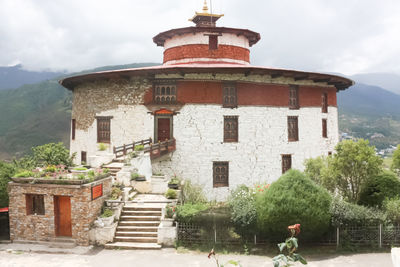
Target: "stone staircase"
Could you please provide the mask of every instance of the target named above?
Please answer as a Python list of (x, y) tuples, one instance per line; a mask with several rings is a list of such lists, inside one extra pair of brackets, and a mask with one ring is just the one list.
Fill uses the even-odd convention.
[(111, 175), (114, 179), (116, 178), (116, 174), (121, 170), (124, 165), (124, 164), (123, 160), (114, 159), (111, 163), (102, 166), (103, 170), (104, 169), (108, 168)]
[(112, 249), (118, 248), (125, 249), (161, 249), (161, 245), (157, 244), (158, 235), (157, 232), (161, 217), (161, 207), (133, 205), (135, 206), (126, 206), (123, 208), (119, 223), (117, 227), (114, 239), (114, 243), (109, 243), (105, 245), (105, 248)]

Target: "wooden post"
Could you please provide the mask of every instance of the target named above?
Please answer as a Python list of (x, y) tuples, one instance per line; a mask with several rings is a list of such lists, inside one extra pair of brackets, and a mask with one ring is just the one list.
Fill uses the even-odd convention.
[(255, 233), (254, 236), (254, 245), (257, 245), (257, 237)]
[(382, 225), (380, 222), (379, 227), (379, 248), (382, 248)]
[(339, 227), (337, 227), (337, 231), (336, 235), (337, 241), (337, 246), (338, 248), (340, 243), (339, 236)]
[(126, 153), (126, 146), (124, 143), (123, 148), (123, 154), (125, 157)]

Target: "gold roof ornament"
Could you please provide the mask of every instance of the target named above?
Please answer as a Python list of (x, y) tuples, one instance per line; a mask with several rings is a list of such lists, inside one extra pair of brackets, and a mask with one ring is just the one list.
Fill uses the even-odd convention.
[(193, 18), (189, 19), (189, 21), (191, 21), (196, 24), (197, 27), (216, 27), (216, 21), (221, 17), (225, 15), (221, 14), (213, 14), (209, 13), (207, 4), (207, 0), (204, 0), (204, 2), (202, 12), (195, 12), (195, 14)]
[(210, 13), (208, 11), (207, 0), (204, 0), (203, 11), (203, 13)]

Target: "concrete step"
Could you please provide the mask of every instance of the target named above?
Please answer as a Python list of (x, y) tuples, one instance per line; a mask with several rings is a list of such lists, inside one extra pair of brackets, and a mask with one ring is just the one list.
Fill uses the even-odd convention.
[(145, 232), (127, 231), (117, 231), (115, 235), (115, 237), (152, 237), (157, 238), (157, 232)]
[(154, 226), (158, 227), (160, 223), (160, 221), (150, 221), (152, 222), (146, 221), (120, 221), (119, 224), (119, 226), (136, 226), (134, 227), (141, 226), (146, 226), (144, 227)]
[(156, 249), (161, 249), (161, 245), (160, 245), (153, 243), (143, 243), (125, 242), (117, 242), (113, 243), (109, 243), (105, 245), (105, 248), (108, 249), (149, 249), (147, 250)]
[(157, 216), (161, 217), (161, 211), (131, 211), (127, 210), (126, 212), (125, 209), (122, 213), (123, 216)]
[(147, 207), (143, 206), (145, 207), (129, 206), (125, 206), (123, 209), (123, 211), (160, 211), (161, 213), (161, 208), (159, 207)]
[(143, 243), (157, 243), (157, 238), (151, 237), (129, 237), (121, 236), (117, 237), (118, 236), (114, 237), (114, 242), (126, 242)]
[(125, 232), (123, 231), (132, 232), (156, 232), (158, 231), (158, 227), (156, 226), (123, 226), (119, 225), (118, 227), (117, 225), (117, 232)]
[(120, 221), (153, 221), (160, 221), (161, 217), (159, 216), (129, 216), (125, 215), (120, 217)]

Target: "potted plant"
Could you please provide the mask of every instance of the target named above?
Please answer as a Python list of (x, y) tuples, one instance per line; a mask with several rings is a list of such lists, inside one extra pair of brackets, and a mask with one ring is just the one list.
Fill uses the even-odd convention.
[(132, 173), (131, 176), (131, 182), (132, 180), (137, 181), (146, 181), (146, 177), (142, 175), (140, 175), (137, 173)]
[(100, 216), (100, 218), (105, 226), (110, 226), (114, 221), (114, 215), (112, 210), (107, 208), (106, 208)]
[(174, 205), (170, 204), (169, 204), (165, 207), (165, 211), (164, 218), (162, 220), (162, 225), (165, 227), (169, 227), (173, 225), (176, 208)]
[(175, 175), (168, 183), (168, 187), (171, 189), (178, 189), (179, 187), (180, 181)]

